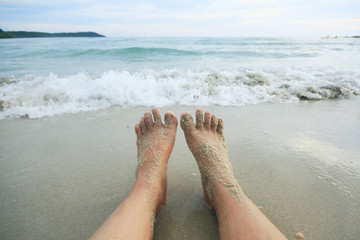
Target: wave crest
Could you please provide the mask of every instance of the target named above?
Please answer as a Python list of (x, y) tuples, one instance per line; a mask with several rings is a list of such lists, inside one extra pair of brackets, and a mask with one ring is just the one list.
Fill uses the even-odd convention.
[(360, 73), (355, 71), (348, 71), (329, 69), (287, 69), (279, 71), (253, 70), (240, 69), (231, 71), (195, 71), (180, 69), (171, 69), (163, 71), (145, 70), (140, 72), (116, 71), (108, 71), (96, 76), (85, 73), (80, 73), (68, 76), (61, 76), (53, 74), (46, 76), (27, 76), (20, 78), (1, 78), (0, 89), (0, 119), (25, 116), (32, 118), (37, 118), (59, 114), (104, 109), (114, 106), (154, 106), (177, 105), (204, 106), (214, 105), (229, 106), (240, 106), (248, 104), (297, 102), (303, 100), (339, 99), (360, 95)]

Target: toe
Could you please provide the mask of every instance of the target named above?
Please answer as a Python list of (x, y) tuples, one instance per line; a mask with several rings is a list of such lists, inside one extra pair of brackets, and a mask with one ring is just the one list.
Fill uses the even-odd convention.
[(141, 130), (140, 123), (139, 123), (135, 125), (135, 131), (137, 138), (140, 138), (142, 134)]
[(168, 127), (177, 129), (176, 128), (178, 123), (177, 120), (176, 115), (172, 112), (166, 112), (164, 118), (165, 126)]
[(159, 108), (155, 107), (152, 109), (152, 113), (154, 118), (154, 125), (161, 125), (161, 114)]
[(145, 125), (146, 123), (147, 129), (150, 131), (153, 127), (153, 123), (154, 125), (152, 118), (152, 116), (150, 112), (146, 112), (144, 115)]
[(217, 132), (222, 135), (223, 135), (224, 123), (223, 119), (221, 118), (219, 118), (218, 121)]
[(195, 129), (195, 127), (193, 119), (190, 113), (186, 112), (181, 115), (181, 127), (184, 131), (186, 133), (189, 131), (194, 131)]
[(146, 126), (145, 119), (143, 116), (140, 121), (141, 132), (143, 133), (143, 134), (147, 132), (147, 127)]
[(196, 113), (196, 128), (200, 128), (203, 127), (204, 123), (203, 122), (203, 109), (199, 109), (201, 108), (197, 109), (195, 115)]
[(211, 120), (211, 129), (214, 131), (216, 131), (218, 124), (218, 120), (216, 115), (212, 115)]
[(204, 122), (205, 128), (210, 129), (211, 125), (211, 113), (210, 111), (206, 111), (204, 116), (205, 120), (205, 124)]

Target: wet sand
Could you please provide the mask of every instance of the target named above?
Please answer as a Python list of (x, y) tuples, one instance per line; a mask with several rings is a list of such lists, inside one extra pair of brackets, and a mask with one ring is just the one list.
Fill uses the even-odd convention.
[[(358, 239), (360, 232), (359, 226), (360, 218), (360, 98), (350, 100), (310, 102), (295, 104), (268, 104), (240, 107), (204, 107), (225, 120), (225, 134), (230, 160), (233, 165), (236, 177), (245, 192), (276, 226), (291, 240), (296, 232), (302, 232), (306, 239)], [(128, 109), (114, 108), (108, 110), (76, 114), (70, 114), (33, 120), (24, 119), (0, 120), (0, 214), (0, 239), (87, 239), (128, 194), (134, 181), (137, 162), (134, 126), (144, 112), (151, 108), (137, 107)], [(219, 239), (216, 217), (203, 201), (200, 176), (195, 160), (187, 147), (183, 133), (179, 126), (174, 150), (168, 164), (168, 202), (159, 215), (154, 234), (154, 239)], [(168, 110), (174, 111), (178, 117), (184, 110), (194, 114), (195, 107), (174, 106), (161, 108), (162, 113)]]

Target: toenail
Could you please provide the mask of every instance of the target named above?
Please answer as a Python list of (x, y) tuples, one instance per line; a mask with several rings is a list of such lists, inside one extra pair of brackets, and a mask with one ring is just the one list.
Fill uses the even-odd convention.
[(184, 116), (182, 120), (184, 122), (185, 121), (189, 121), (191, 118), (191, 116), (187, 116), (189, 115), (185, 116)]
[(172, 121), (172, 119), (170, 118), (166, 118), (165, 121), (166, 124), (170, 124)]

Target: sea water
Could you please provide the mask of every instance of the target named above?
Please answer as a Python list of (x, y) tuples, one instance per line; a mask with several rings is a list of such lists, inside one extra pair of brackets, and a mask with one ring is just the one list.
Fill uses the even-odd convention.
[(242, 38), (46, 38), (24, 39), (0, 39), (0, 119), (16, 118), (21, 117), (37, 118), (67, 113), (104, 109), (114, 106), (126, 107), (139, 106), (162, 106), (175, 105), (208, 106), (214, 105), (227, 106), (241, 106), (249, 104), (274, 103), (294, 103), (304, 100), (338, 99), (349, 98), (360, 95), (360, 40), (348, 38), (331, 39), (309, 38), (273, 38), (246, 37)]

